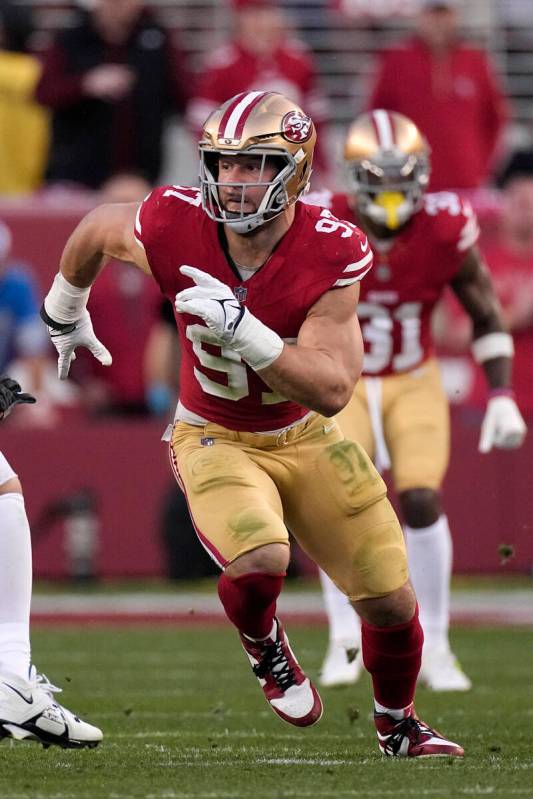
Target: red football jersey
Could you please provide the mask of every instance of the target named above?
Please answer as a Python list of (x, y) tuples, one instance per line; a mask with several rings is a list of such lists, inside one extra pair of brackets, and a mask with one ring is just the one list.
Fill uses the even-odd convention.
[[(363, 373), (369, 377), (411, 371), (433, 354), (430, 325), (431, 312), (447, 284), (454, 278), (465, 258), (467, 252), (477, 241), (479, 234), (477, 219), (469, 203), (452, 192), (426, 193), (423, 206), (399, 234), (387, 242), (372, 242), (374, 253), (374, 268), (362, 284), (358, 313), (365, 346)], [(307, 197), (306, 202), (329, 208), (336, 217), (356, 223), (356, 217), (349, 205), (345, 193), (318, 192)]]
[[(372, 254), (365, 235), (353, 224), (335, 219), (329, 210), (297, 204), (294, 222), (263, 267), (245, 281), (235, 274), (224, 253), (219, 237), (219, 226), (206, 215), (201, 206), (199, 189), (167, 186), (155, 189), (141, 205), (136, 222), (136, 238), (144, 248), (153, 274), (162, 292), (173, 304), (176, 293), (194, 284), (179, 272), (180, 265), (189, 265), (202, 269), (231, 287), (237, 297), (256, 317), (286, 340), (294, 342), (309, 310), (323, 294), (334, 287), (347, 286), (360, 280), (372, 266)], [(284, 428), (305, 416), (307, 409), (274, 393), (232, 348), (218, 346), (213, 334), (200, 318), (187, 314), (175, 314), (182, 351), (180, 382), (180, 402), (188, 413), (239, 431), (266, 431)]]

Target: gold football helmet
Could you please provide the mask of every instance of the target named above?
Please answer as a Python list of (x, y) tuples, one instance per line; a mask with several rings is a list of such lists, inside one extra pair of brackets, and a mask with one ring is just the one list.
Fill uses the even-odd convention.
[(347, 170), (348, 187), (355, 197), (358, 213), (367, 217), (375, 224), (393, 231), (401, 227), (420, 208), (424, 192), (428, 185), (430, 171), (429, 146), (416, 125), (404, 115), (379, 109), (366, 113), (357, 118), (349, 128), (344, 147), (344, 158)]
[[(316, 134), (313, 122), (297, 105), (279, 93), (263, 91), (250, 91), (236, 95), (211, 113), (204, 126), (202, 138), (199, 143), (200, 161), (200, 179), (203, 208), (211, 219), (228, 224), (238, 233), (247, 233), (272, 219), (293, 203), (308, 186), (311, 170)], [(258, 181), (253, 183), (224, 183), (225, 186), (236, 186), (241, 189), (241, 212), (229, 212), (223, 208), (219, 197), (218, 160), (221, 155), (243, 155), (262, 155), (262, 163)], [(257, 210), (252, 213), (244, 213), (244, 206), (247, 187), (265, 186), (265, 193)], [(264, 180), (263, 173), (267, 159), (279, 159), (279, 170), (272, 180)]]

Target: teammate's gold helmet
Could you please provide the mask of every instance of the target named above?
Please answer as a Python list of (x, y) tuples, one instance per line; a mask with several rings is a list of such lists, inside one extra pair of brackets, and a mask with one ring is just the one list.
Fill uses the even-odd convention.
[[(204, 126), (202, 138), (199, 143), (200, 159), (200, 179), (202, 195), (202, 206), (210, 218), (229, 225), (239, 233), (250, 232), (279, 214), (296, 200), (309, 184), (316, 134), (313, 122), (295, 103), (279, 93), (262, 91), (251, 91), (236, 95), (211, 113)], [(222, 207), (219, 196), (218, 165), (219, 155), (261, 155), (263, 160), (258, 182), (230, 184), (241, 188), (241, 211), (237, 213), (229, 212)], [(257, 211), (248, 214), (243, 211), (247, 187), (265, 186), (266, 191)], [(263, 171), (268, 158), (279, 159), (279, 170), (271, 181), (263, 180)]]
[(416, 125), (404, 115), (384, 110), (374, 110), (357, 118), (349, 128), (344, 147), (344, 159), (347, 170), (348, 187), (355, 197), (359, 213), (367, 216), (377, 225), (393, 230), (400, 228), (421, 206), (423, 194), (428, 185), (430, 171), (429, 146)]

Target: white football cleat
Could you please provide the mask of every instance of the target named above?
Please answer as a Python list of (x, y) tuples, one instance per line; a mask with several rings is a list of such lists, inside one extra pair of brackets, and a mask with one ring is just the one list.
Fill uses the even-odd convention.
[(357, 682), (364, 667), (363, 665), (361, 648), (352, 642), (340, 641), (330, 641), (326, 655), (320, 673), (319, 682), (322, 687), (333, 687), (353, 684)]
[(0, 676), (0, 738), (9, 737), (18, 740), (27, 740), (40, 742), (46, 748), (53, 744), (64, 748), (93, 748), (102, 740), (103, 735), (100, 729), (85, 722), (55, 701), (53, 694), (63, 690), (51, 684), (45, 676), (37, 673), (35, 667), (31, 666), (28, 681), (14, 675), (5, 673)]
[(422, 664), (418, 679), (418, 682), (430, 690), (437, 692), (456, 691), (460, 691), (464, 692), (470, 690), (472, 686), (472, 682), (463, 671), (457, 659), (450, 650), (438, 652), (433, 652), (427, 655), (423, 655)]
[(279, 620), (275, 618), (270, 636), (262, 640), (254, 640), (240, 633), (241, 643), (247, 655), (266, 698), (274, 712), (283, 720), (296, 726), (305, 727), (313, 725), (320, 720), (323, 710), (321, 699), (314, 686), (302, 670), (291, 648), (287, 637)]

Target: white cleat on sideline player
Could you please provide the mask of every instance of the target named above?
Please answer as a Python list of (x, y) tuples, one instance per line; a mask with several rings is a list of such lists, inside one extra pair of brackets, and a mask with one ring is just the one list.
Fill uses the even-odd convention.
[(355, 646), (353, 642), (334, 640), (329, 643), (325, 659), (320, 672), (319, 682), (322, 687), (333, 687), (353, 684), (357, 682), (363, 669), (362, 655), (360, 647)]
[(471, 681), (463, 671), (457, 659), (449, 649), (441, 652), (432, 652), (431, 654), (423, 656), (421, 669), (418, 680), (420, 684), (435, 692), (458, 691), (467, 691), (471, 689), (472, 685)]
[(37, 673), (35, 667), (31, 666), (28, 680), (22, 679), (16, 675), (4, 673), (0, 676), (0, 738), (7, 737), (19, 740), (37, 741), (46, 746), (55, 745), (65, 748), (93, 748), (103, 739), (102, 731), (94, 726), (85, 722), (55, 701), (53, 694), (63, 690), (51, 684), (45, 676)]

